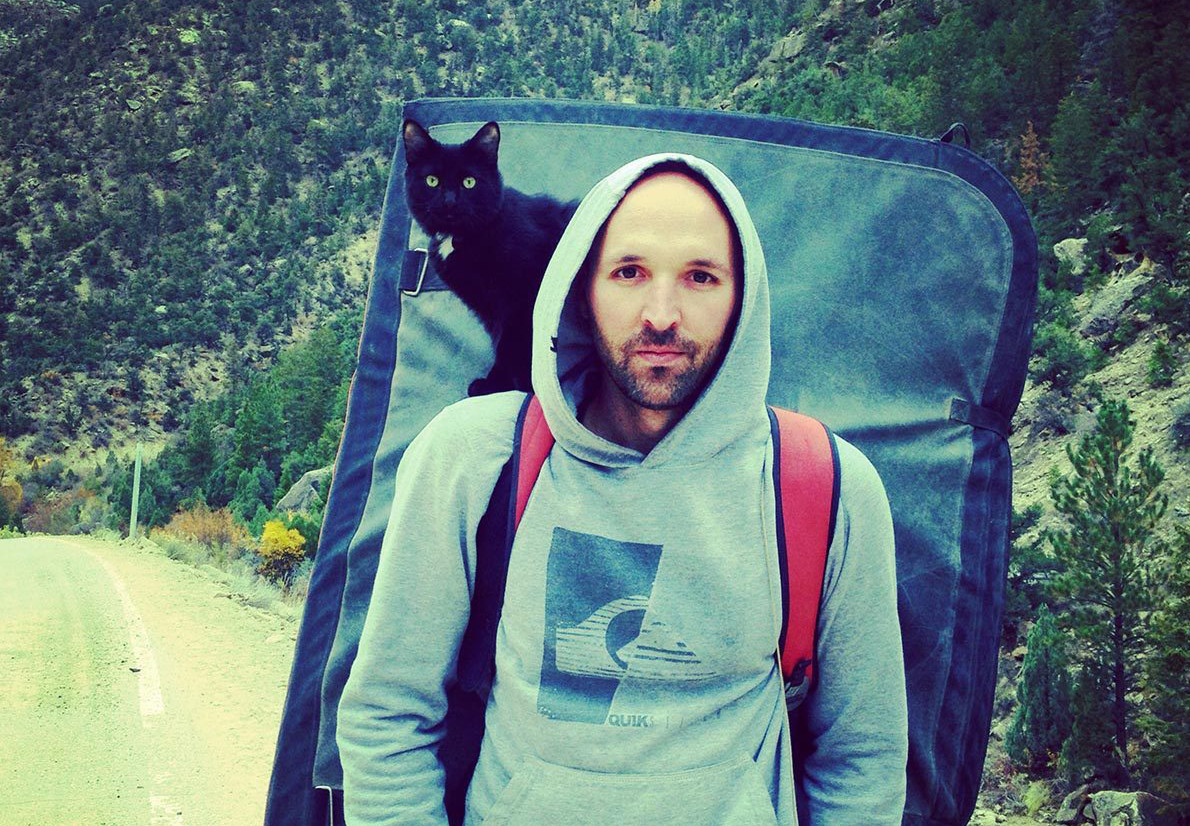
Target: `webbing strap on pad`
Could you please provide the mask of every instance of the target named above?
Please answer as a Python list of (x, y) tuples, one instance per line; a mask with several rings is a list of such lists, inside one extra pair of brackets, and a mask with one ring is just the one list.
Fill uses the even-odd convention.
[(539, 399), (534, 395), (528, 399), (523, 416), (519, 422), (517, 465), (515, 508), (511, 529), (514, 533), (520, 522), (534, 485), (554, 443), (554, 439), (546, 421)]
[(823, 586), (827, 553), (834, 529), (838, 500), (838, 459), (833, 437), (823, 424), (807, 416), (783, 409), (770, 407), (774, 452), (774, 480), (784, 616), (779, 648), (782, 670), (787, 683), (808, 686), (812, 678), (818, 610)]

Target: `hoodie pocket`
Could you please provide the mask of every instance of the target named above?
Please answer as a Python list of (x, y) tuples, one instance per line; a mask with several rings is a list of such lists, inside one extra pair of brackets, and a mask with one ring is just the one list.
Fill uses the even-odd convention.
[(677, 772), (625, 774), (588, 772), (526, 758), (483, 820), (481, 826), (665, 826), (776, 826), (777, 822), (769, 792), (754, 761), (746, 756), (729, 762)]

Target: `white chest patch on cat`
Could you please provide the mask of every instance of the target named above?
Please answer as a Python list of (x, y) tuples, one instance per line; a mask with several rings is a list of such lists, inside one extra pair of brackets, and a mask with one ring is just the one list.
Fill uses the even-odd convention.
[(452, 253), (454, 249), (453, 244), (453, 236), (449, 234), (443, 234), (434, 236), (433, 243), (433, 251), (441, 261), (445, 261)]

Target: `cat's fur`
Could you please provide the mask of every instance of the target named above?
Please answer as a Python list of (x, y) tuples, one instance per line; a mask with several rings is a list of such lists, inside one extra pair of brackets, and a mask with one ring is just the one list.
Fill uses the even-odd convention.
[(402, 130), (406, 156), (406, 198), (412, 215), (431, 238), (430, 261), (443, 280), (479, 318), (493, 339), (496, 360), (488, 376), (471, 382), (470, 396), (510, 389), (530, 390), (532, 308), (545, 268), (578, 203), (564, 203), (544, 195), (528, 195), (503, 185), (498, 167), (499, 127), (494, 121), (484, 125), (467, 141), (457, 146), (438, 142), (418, 123), (407, 118)]

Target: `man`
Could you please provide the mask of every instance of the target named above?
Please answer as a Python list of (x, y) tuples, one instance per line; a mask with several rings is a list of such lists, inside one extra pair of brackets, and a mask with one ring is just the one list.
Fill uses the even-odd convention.
[[(597, 185), (582, 202), (547, 270), (535, 309), (533, 384), (556, 442), (527, 504), (511, 555), (483, 743), (467, 802), (468, 824), (754, 826), (758, 824), (899, 824), (904, 800), (907, 726), (889, 510), (878, 476), (858, 450), (839, 440), (840, 509), (828, 557), (818, 625), (817, 685), (799, 710), (795, 736), (791, 736), (775, 653), (781, 620), (769, 425), (764, 403), (770, 362), (767, 280), (759, 240), (738, 192), (718, 168), (689, 156), (653, 156), (628, 164)], [(444, 410), (411, 445), (398, 470), (397, 493), (359, 652), (339, 709), (338, 728), (348, 824), (445, 824), (441, 770), (435, 754), (473, 581), (476, 530), (499, 472), (512, 450), (513, 423), (524, 396), (512, 393), (467, 400)]]

